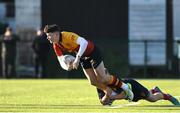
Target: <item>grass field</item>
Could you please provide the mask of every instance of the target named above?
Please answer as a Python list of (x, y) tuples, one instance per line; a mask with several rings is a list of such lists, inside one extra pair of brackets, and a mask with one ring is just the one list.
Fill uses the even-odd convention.
[[(168, 101), (159, 101), (155, 103), (150, 103), (143, 100), (136, 103), (130, 103), (124, 100), (114, 102), (112, 106), (102, 106), (99, 102), (95, 88), (89, 85), (88, 81), (83, 79), (81, 80), (75, 79), (77, 80), (68, 80), (64, 79), (54, 80), (50, 80), (44, 79), (46, 80), (39, 79), (35, 80), (15, 80), (0, 80), (0, 112), (65, 112), (71, 113), (80, 112), (90, 112), (115, 113), (115, 112), (122, 113), (128, 113), (132, 112), (137, 113), (180, 113), (180, 107), (174, 106)], [(151, 88), (157, 85), (164, 91), (169, 93), (175, 96), (180, 100), (180, 80), (173, 80), (175, 79), (167, 80), (158, 80), (155, 79), (151, 80), (137, 80), (148, 88)]]

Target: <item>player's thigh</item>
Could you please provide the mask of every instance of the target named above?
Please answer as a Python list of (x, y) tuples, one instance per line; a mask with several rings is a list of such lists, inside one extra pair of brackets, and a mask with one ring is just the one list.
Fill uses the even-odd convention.
[(97, 78), (93, 69), (92, 68), (86, 69), (83, 68), (83, 71), (86, 76), (91, 84), (92, 85), (97, 86), (98, 83)]
[(94, 70), (96, 75), (99, 80), (101, 80), (101, 82), (106, 83), (108, 83), (109, 79), (110, 81), (110, 76), (108, 72), (107, 72), (105, 67), (104, 66), (103, 60)]

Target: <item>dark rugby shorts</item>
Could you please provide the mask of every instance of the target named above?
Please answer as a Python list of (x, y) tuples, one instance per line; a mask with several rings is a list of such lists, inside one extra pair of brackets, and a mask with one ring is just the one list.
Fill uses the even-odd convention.
[(81, 67), (84, 69), (95, 68), (97, 68), (99, 65), (103, 60), (103, 58), (100, 51), (98, 47), (95, 46), (94, 49), (90, 55), (86, 56), (82, 56), (80, 60)]
[(134, 94), (134, 96), (133, 101), (136, 102), (141, 99), (147, 99), (145, 98), (149, 97), (150, 94), (147, 88), (146, 88), (138, 82), (132, 79), (126, 79), (128, 80), (123, 80), (125, 84), (126, 83), (130, 83), (132, 87), (132, 91)]

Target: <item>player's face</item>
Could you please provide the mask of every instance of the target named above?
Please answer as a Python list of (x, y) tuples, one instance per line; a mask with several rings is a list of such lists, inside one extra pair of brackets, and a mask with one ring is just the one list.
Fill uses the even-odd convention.
[(46, 33), (47, 37), (47, 38), (50, 42), (51, 43), (58, 43), (59, 41), (59, 32), (53, 32), (51, 33)]

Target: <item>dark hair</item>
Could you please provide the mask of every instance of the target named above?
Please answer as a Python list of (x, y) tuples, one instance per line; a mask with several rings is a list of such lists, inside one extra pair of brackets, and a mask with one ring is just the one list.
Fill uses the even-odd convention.
[(58, 25), (54, 24), (50, 25), (46, 25), (44, 29), (44, 32), (47, 33), (59, 31), (60, 33), (60, 29)]

